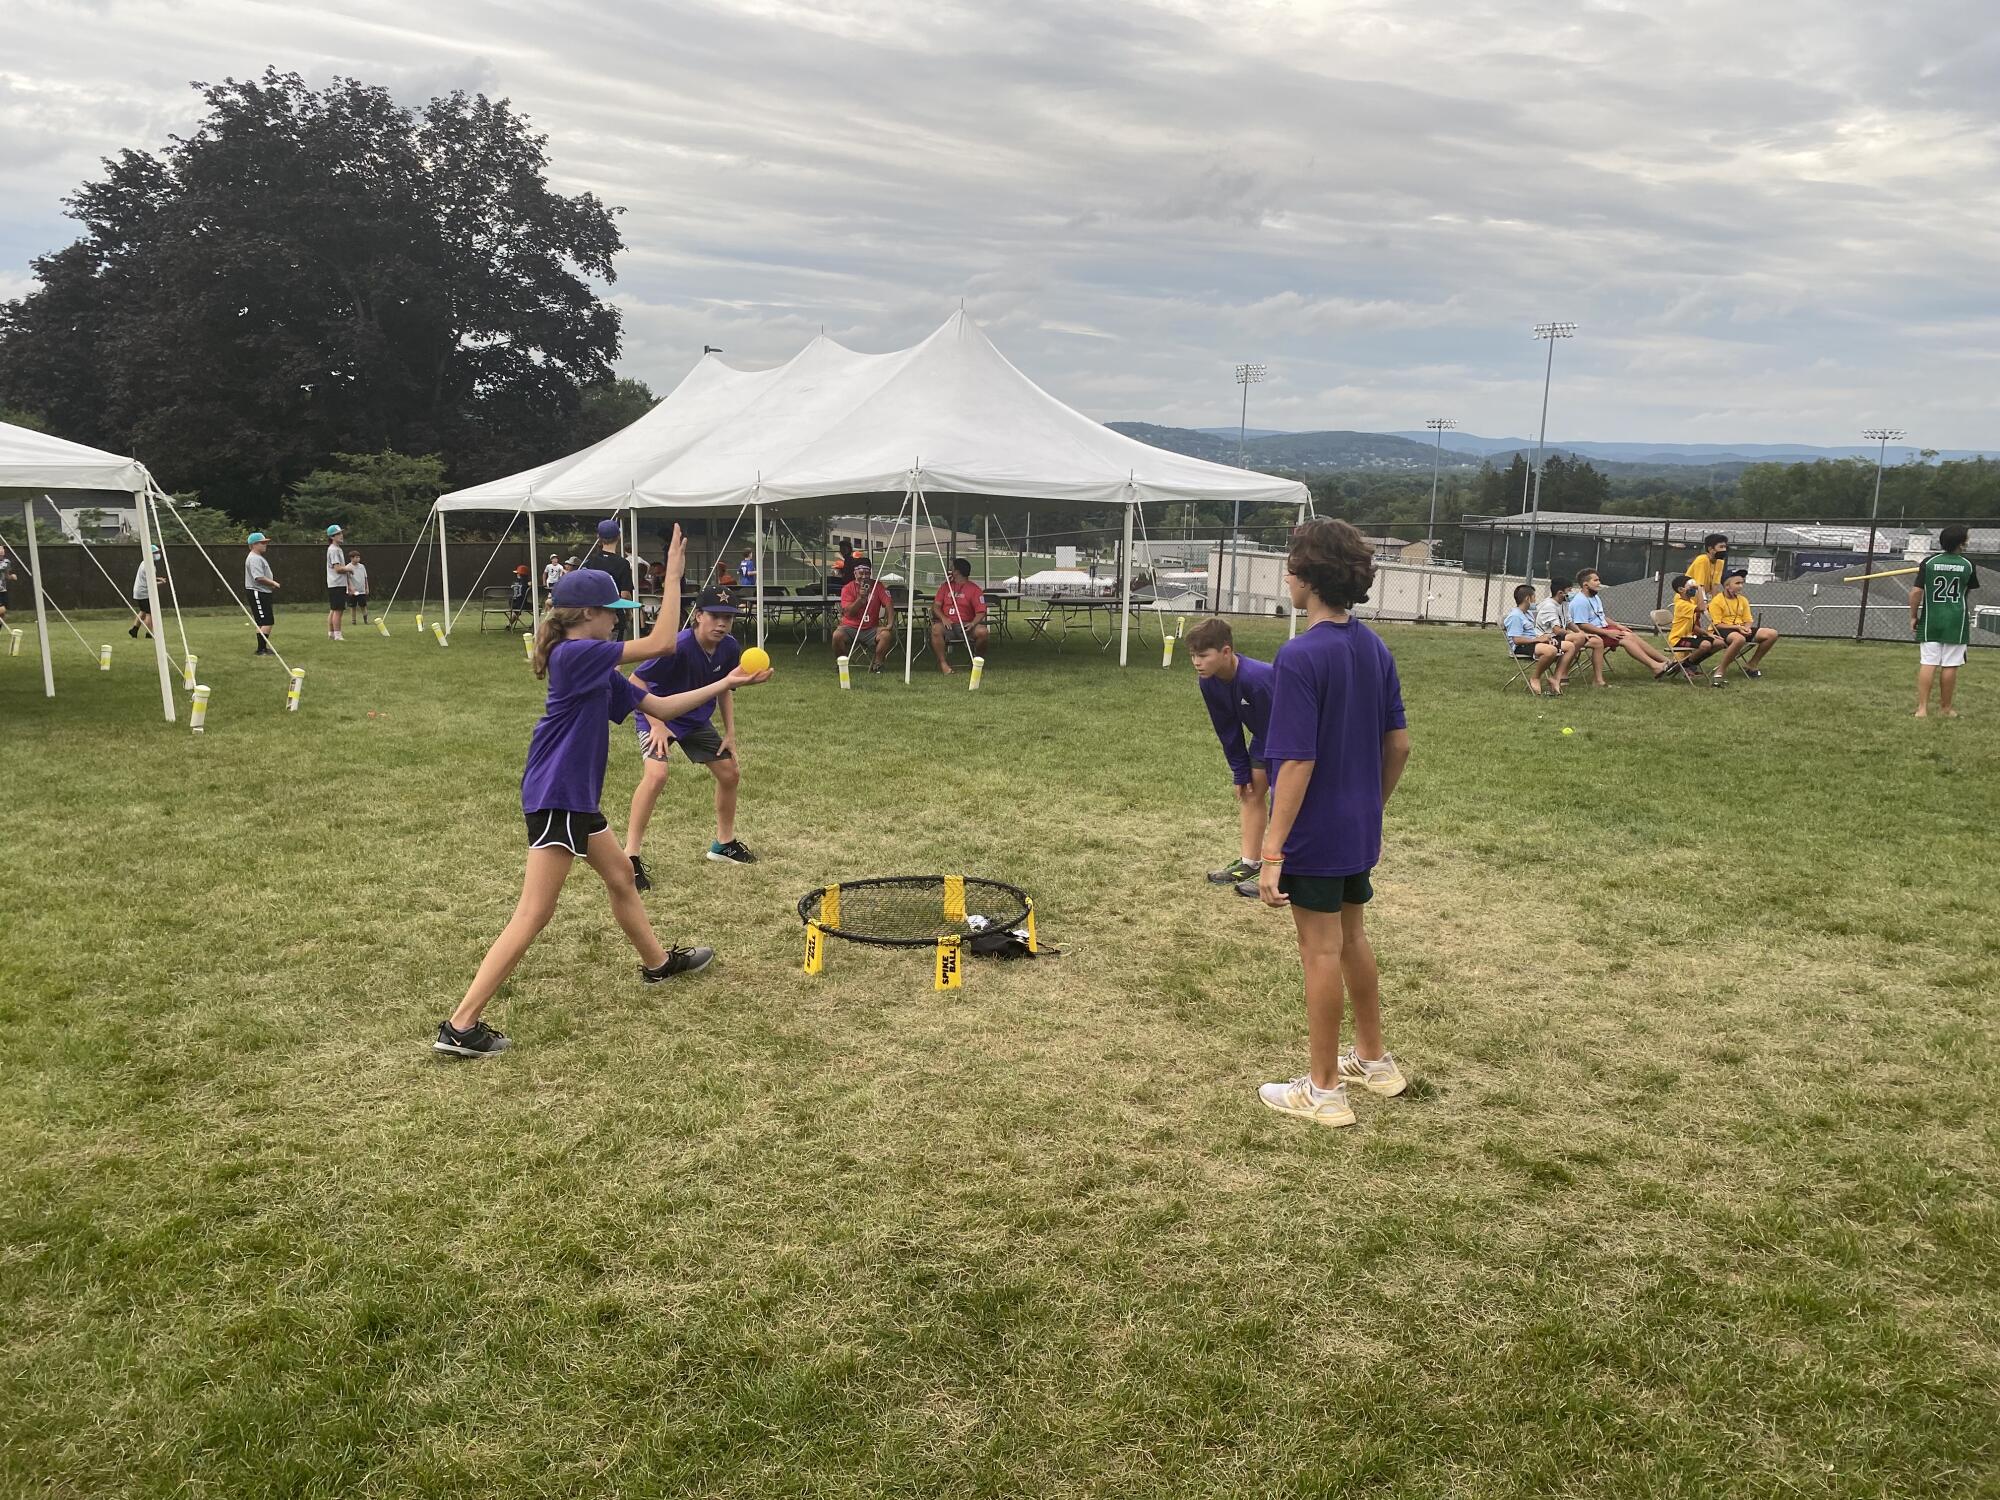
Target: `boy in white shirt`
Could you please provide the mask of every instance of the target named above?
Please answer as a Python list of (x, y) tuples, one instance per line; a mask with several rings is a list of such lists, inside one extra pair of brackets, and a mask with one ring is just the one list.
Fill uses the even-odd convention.
[(357, 550), (348, 554), (347, 595), (347, 607), (355, 613), (358, 624), (369, 622), (368, 609), (369, 588), (368, 573), (360, 552)]

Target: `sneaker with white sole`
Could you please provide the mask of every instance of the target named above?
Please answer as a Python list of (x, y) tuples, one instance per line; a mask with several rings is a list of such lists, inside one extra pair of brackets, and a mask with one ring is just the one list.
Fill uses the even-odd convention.
[(706, 854), (706, 858), (712, 861), (743, 864), (756, 863), (756, 857), (740, 840), (732, 839), (728, 841), (713, 841)]
[(1392, 1054), (1385, 1050), (1381, 1058), (1372, 1060), (1360, 1059), (1352, 1045), (1342, 1047), (1338, 1060), (1338, 1074), (1344, 1082), (1358, 1083), (1374, 1094), (1384, 1097), (1394, 1097), (1404, 1092), (1408, 1085)]
[(1344, 1084), (1329, 1090), (1317, 1089), (1308, 1076), (1302, 1076), (1286, 1082), (1265, 1083), (1258, 1088), (1258, 1097), (1265, 1106), (1278, 1112), (1303, 1118), (1325, 1126), (1337, 1128), (1354, 1125), (1356, 1118), (1349, 1104)]
[(484, 1058), (508, 1049), (513, 1045), (505, 1035), (481, 1020), (463, 1030), (452, 1027), (447, 1019), (440, 1023), (437, 1037), (433, 1044), (433, 1050), (455, 1056), (470, 1058)]

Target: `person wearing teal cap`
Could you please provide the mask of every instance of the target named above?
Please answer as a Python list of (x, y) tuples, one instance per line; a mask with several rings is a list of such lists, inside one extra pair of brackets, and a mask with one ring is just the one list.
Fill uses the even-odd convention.
[(341, 525), (333, 524), (326, 527), (327, 545), (326, 579), (328, 606), (327, 630), (329, 640), (343, 641), (342, 627), (347, 604), (349, 566), (342, 545), (344, 534)]
[(268, 541), (263, 532), (252, 532), (246, 537), (249, 550), (245, 562), (244, 585), (250, 611), (258, 632), (256, 656), (275, 655), (268, 642), (274, 619), (272, 595), (279, 587), (266, 556)]

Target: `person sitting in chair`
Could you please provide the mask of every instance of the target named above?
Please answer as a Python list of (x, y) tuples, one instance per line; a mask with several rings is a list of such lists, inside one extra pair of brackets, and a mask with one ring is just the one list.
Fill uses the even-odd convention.
[[(1713, 654), (1724, 649), (1727, 642), (1708, 628), (1702, 606), (1700, 586), (1689, 576), (1681, 573), (1671, 580), (1670, 587), (1675, 597), (1669, 634), (1670, 647), (1680, 655), (1680, 666), (1691, 670)], [(1725, 686), (1725, 679), (1719, 666), (1712, 676), (1712, 685), (1719, 688)]]
[(892, 599), (886, 587), (875, 581), (871, 564), (864, 556), (851, 562), (852, 580), (841, 589), (839, 621), (832, 638), (835, 656), (848, 655), (851, 645), (873, 653), (872, 672), (880, 672), (893, 642), (894, 609)]
[(1601, 580), (1596, 568), (1585, 568), (1576, 575), (1576, 590), (1568, 604), (1571, 628), (1603, 641), (1606, 650), (1623, 650), (1645, 666), (1655, 682), (1666, 681), (1674, 670), (1674, 663), (1659, 653), (1633, 631), (1611, 619), (1600, 596)]
[(1535, 592), (1532, 586), (1524, 583), (1514, 589), (1515, 608), (1501, 622), (1508, 638), (1510, 654), (1528, 665), (1527, 686), (1534, 695), (1543, 696), (1542, 678), (1557, 661), (1559, 650), (1554, 637), (1538, 630), (1533, 612)]
[(1551, 577), (1550, 597), (1537, 606), (1535, 617), (1537, 629), (1555, 639), (1559, 652), (1554, 684), (1558, 692), (1564, 688), (1576, 657), (1586, 649), (1592, 660), (1594, 686), (1605, 686), (1604, 672), (1605, 642), (1599, 638), (1571, 628), (1567, 604), (1573, 587), (1568, 577)]
[(1717, 675), (1725, 673), (1728, 666), (1745, 650), (1754, 646), (1754, 651), (1745, 665), (1744, 675), (1753, 680), (1761, 678), (1760, 664), (1779, 638), (1777, 630), (1755, 623), (1749, 602), (1743, 593), (1748, 570), (1735, 568), (1723, 576), (1721, 592), (1708, 600), (1708, 614), (1711, 627), (1729, 643)]
[(984, 656), (989, 638), (986, 601), (982, 589), (970, 579), (971, 566), (968, 559), (960, 557), (953, 559), (952, 573), (937, 591), (931, 633), (931, 645), (942, 673), (953, 673), (947, 657), (947, 646), (953, 643), (962, 644), (972, 656)]

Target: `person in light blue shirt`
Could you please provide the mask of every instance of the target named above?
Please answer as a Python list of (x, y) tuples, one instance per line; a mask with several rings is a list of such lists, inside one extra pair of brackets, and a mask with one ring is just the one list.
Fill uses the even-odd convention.
[(1672, 669), (1671, 663), (1633, 632), (1610, 618), (1600, 595), (1601, 580), (1596, 569), (1585, 568), (1576, 575), (1576, 588), (1568, 600), (1570, 628), (1603, 643), (1606, 650), (1622, 650), (1645, 666), (1655, 681), (1664, 681)]
[[(1510, 654), (1529, 665), (1527, 679), (1529, 690), (1536, 696), (1544, 695), (1543, 678), (1557, 662), (1559, 648), (1553, 636), (1539, 630), (1534, 617), (1535, 591), (1531, 585), (1521, 584), (1514, 589), (1515, 608), (1507, 614), (1502, 623), (1508, 642)], [(1560, 684), (1550, 684), (1551, 695), (1560, 695)]]

